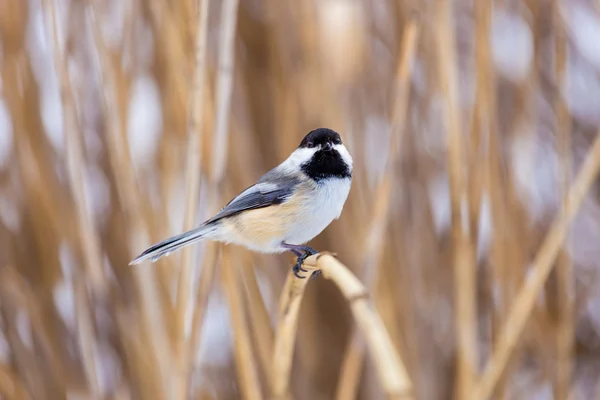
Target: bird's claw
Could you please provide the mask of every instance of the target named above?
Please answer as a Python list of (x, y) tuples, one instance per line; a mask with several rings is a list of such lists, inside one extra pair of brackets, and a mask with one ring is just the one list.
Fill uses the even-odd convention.
[(305, 259), (312, 255), (310, 252), (306, 252), (298, 257), (296, 263), (293, 268), (294, 275), (299, 278), (301, 279), (305, 279), (306, 278), (300, 275), (299, 276), (299, 272), (309, 272), (308, 270), (302, 267), (302, 265)]
[(320, 270), (316, 270), (314, 271), (313, 271), (310, 277), (310, 280), (314, 280), (315, 279), (322, 274), (322, 271)]
[(308, 271), (306, 270), (301, 267), (301, 263), (297, 262), (292, 269), (294, 274), (297, 278), (304, 279), (306, 278), (298, 273), (301, 271), (306, 272)]

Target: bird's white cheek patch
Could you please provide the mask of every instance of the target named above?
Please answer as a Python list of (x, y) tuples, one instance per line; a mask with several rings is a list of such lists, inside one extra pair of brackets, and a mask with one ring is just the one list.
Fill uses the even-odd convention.
[(305, 163), (309, 161), (316, 151), (316, 148), (297, 148), (280, 166), (280, 168), (285, 171), (292, 172), (297, 172), (300, 166)]
[(343, 144), (338, 144), (340, 145), (334, 145), (333, 148), (338, 151), (345, 163), (347, 163), (352, 170), (353, 163), (353, 160), (351, 156), (346, 148)]

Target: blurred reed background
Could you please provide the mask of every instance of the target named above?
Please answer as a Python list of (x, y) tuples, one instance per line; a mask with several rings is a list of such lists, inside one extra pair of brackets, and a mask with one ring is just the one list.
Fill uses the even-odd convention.
[[(269, 399), (282, 376), (285, 392), (276, 398), (316, 399), (393, 398), (436, 399), (600, 399), (600, 189), (595, 181), (600, 162), (600, 6), (593, 0), (426, 0), (308, 0), (287, 2), (271, 0), (0, 0), (0, 396), (4, 399)], [(322, 126), (339, 130), (356, 162), (353, 187), (342, 217), (311, 243), (316, 249), (332, 251), (364, 283), (411, 380), (412, 391), (387, 394), (369, 349), (365, 347), (345, 297), (329, 279), (309, 281), (301, 302), (289, 392), (285, 375), (273, 361), (278, 322), (278, 303), (293, 260), (289, 255), (260, 256), (232, 246), (198, 245), (151, 264), (129, 267), (128, 262), (150, 244), (191, 227), (223, 206), (228, 200), (286, 157), (309, 130)]]

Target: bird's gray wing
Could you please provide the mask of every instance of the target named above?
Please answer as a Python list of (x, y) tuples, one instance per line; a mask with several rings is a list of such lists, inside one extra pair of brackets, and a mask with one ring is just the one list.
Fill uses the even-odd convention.
[(283, 203), (293, 194), (294, 188), (302, 181), (296, 176), (285, 174), (280, 174), (275, 169), (266, 174), (254, 185), (245, 190), (232, 200), (213, 217), (206, 222), (206, 224), (231, 216), (246, 210), (261, 208)]

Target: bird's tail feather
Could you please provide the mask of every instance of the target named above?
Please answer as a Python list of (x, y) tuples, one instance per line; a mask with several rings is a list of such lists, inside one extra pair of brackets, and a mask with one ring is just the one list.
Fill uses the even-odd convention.
[(181, 234), (177, 235), (151, 246), (128, 264), (133, 265), (138, 264), (145, 260), (150, 259), (152, 263), (158, 260), (158, 259), (171, 253), (185, 246), (201, 240), (214, 230), (215, 226), (211, 225), (204, 225)]

